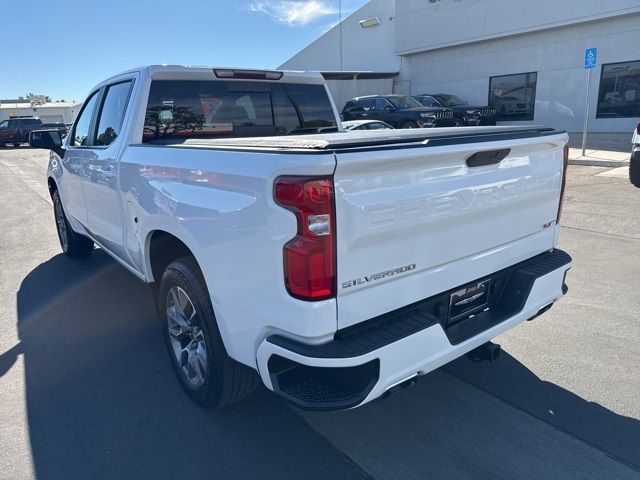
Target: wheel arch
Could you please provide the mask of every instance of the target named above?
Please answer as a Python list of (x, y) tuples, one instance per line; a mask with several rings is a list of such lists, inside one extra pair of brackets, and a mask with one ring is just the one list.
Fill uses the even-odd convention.
[(145, 244), (145, 266), (147, 270), (147, 280), (150, 286), (156, 308), (158, 308), (158, 300), (161, 276), (164, 270), (171, 262), (187, 256), (193, 258), (205, 284), (204, 287), (207, 295), (211, 296), (211, 303), (218, 328), (227, 353), (233, 358), (233, 343), (223, 317), (217, 309), (212, 294), (211, 278), (207, 278), (207, 273), (201, 262), (200, 252), (194, 239), (189, 239), (184, 236), (165, 228), (157, 228), (147, 232)]
[(145, 249), (145, 258), (148, 281), (158, 283), (160, 280), (164, 269), (172, 262), (180, 258), (191, 256), (198, 263), (195, 251), (192, 247), (179, 236), (172, 232), (162, 229), (155, 229), (146, 234)]
[(50, 196), (53, 195), (54, 192), (58, 190), (58, 186), (55, 180), (52, 176), (48, 176), (47, 183), (48, 189)]

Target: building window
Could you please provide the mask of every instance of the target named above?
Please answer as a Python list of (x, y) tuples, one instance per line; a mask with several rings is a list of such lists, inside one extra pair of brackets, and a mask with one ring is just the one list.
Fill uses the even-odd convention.
[(491, 77), (489, 89), (489, 105), (497, 111), (497, 120), (512, 121), (518, 120), (523, 121), (529, 121), (534, 119), (535, 100), (537, 77), (537, 73), (526, 73)]
[(633, 61), (602, 65), (598, 99), (597, 118), (621, 118), (636, 117), (640, 116), (640, 61)]

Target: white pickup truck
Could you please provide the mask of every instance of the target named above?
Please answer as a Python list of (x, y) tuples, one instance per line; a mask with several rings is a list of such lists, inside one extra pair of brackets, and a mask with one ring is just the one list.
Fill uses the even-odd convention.
[(116, 75), (93, 88), (68, 136), (62, 141), (57, 132), (37, 131), (31, 134), (31, 146), (50, 149), (48, 180), (61, 247), (70, 256), (90, 255), (95, 243), (152, 288), (175, 370), (186, 392), (199, 405), (219, 408), (247, 396), (259, 382), (301, 408), (322, 410), (352, 408), (366, 403), (483, 345), (501, 333), (546, 311), (566, 293), (565, 276), (572, 263), (569, 255), (556, 248), (567, 164), (566, 133), (540, 127), (487, 127), (343, 132), (335, 106), (321, 76), (313, 73), (240, 70), (174, 66), (148, 66)]

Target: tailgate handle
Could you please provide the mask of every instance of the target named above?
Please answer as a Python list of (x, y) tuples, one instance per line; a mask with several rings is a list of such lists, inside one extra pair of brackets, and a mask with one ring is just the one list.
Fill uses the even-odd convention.
[(500, 163), (504, 159), (510, 154), (511, 150), (509, 147), (505, 149), (494, 150), (479, 152), (475, 153), (466, 160), (466, 164), (471, 168), (485, 166)]

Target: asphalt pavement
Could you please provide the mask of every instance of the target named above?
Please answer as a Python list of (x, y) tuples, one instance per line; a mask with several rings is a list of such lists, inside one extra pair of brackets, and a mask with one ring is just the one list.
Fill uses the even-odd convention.
[(0, 148), (0, 479), (162, 478), (395, 479), (640, 479), (640, 190), (630, 186), (624, 169), (570, 166), (561, 247), (574, 256), (574, 266), (568, 276), (569, 294), (546, 314), (495, 339), (503, 348), (501, 359), (492, 363), (472, 363), (464, 357), (420, 379), (415, 386), (351, 412), (310, 413), (291, 408), (262, 387), (249, 400), (219, 413), (200, 409), (190, 403), (175, 380), (147, 288), (97, 248), (89, 259), (71, 260), (60, 254), (45, 179), (47, 153), (26, 148)]

